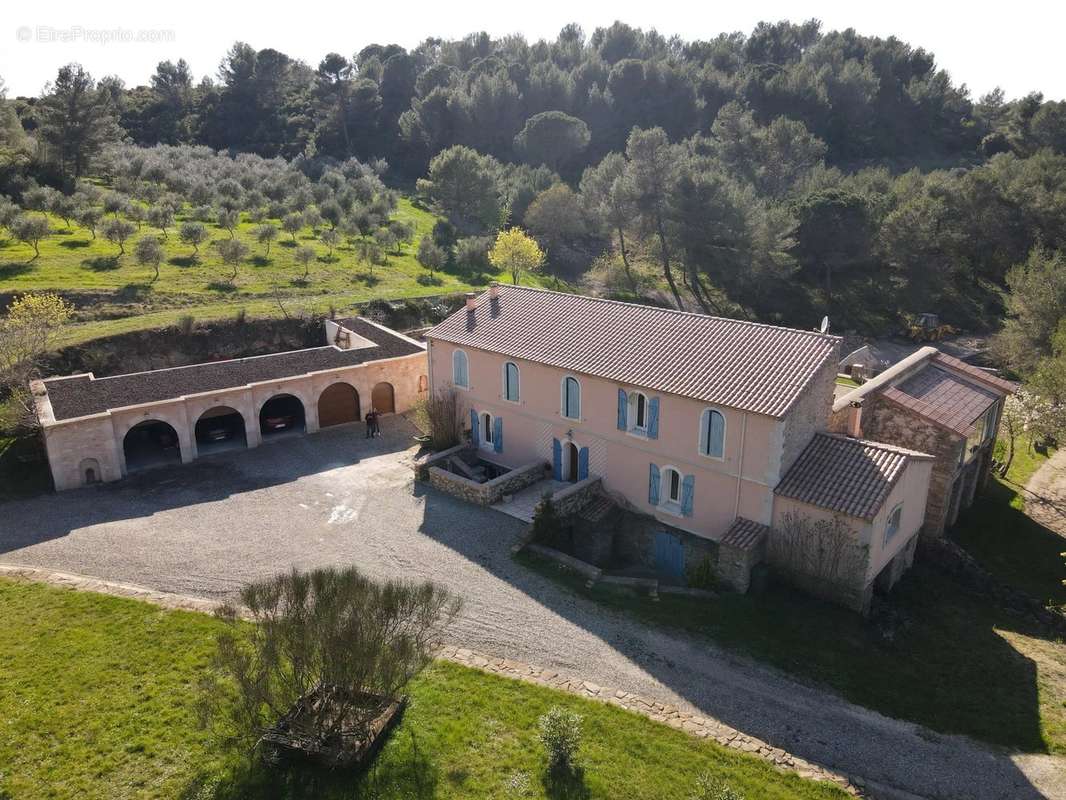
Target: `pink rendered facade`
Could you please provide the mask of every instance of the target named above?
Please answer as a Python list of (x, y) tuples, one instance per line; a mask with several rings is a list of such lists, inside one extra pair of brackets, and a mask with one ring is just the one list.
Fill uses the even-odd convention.
[[(830, 359), (786, 415), (780, 419), (649, 390), (468, 347), (430, 339), (428, 351), (432, 391), (456, 389), (466, 425), (472, 424), (471, 410), (477, 415), (479, 444), (488, 459), (513, 468), (537, 460), (559, 461), (563, 478), (571, 475), (571, 459), (578, 458), (573, 475), (600, 477), (607, 491), (623, 495), (634, 507), (672, 526), (715, 541), (721, 538), (738, 515), (770, 526), (774, 515), (774, 487), (814, 433), (826, 429), (831, 408), (837, 359)], [(721, 455), (706, 455), (706, 433), (700, 433), (708, 409), (721, 415)], [(579, 409), (572, 419), (564, 416), (564, 381), (576, 378), (580, 391)], [(454, 360), (457, 349), (465, 354), (467, 386), (455, 384)], [(517, 399), (508, 399), (506, 364), (518, 367)], [(626, 430), (620, 429), (620, 390), (625, 392)], [(658, 503), (652, 504), (654, 476), (658, 474)], [(637, 394), (644, 394), (643, 409), (638, 410)], [(553, 452), (559, 441), (560, 456)], [(511, 393), (515, 390), (512, 370)]]

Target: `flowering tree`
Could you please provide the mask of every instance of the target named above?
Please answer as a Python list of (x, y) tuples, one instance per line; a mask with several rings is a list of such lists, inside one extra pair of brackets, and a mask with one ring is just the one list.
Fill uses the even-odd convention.
[(510, 271), (514, 285), (518, 285), (522, 272), (538, 272), (545, 262), (545, 255), (536, 241), (517, 228), (510, 228), (499, 233), (494, 245), (488, 255), (490, 263), (500, 271)]

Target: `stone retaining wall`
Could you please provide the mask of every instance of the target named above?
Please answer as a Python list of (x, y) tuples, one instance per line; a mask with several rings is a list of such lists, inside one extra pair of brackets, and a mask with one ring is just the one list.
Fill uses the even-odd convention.
[(554, 493), (551, 499), (557, 514), (564, 517), (577, 513), (598, 493), (601, 487), (601, 477), (595, 476), (577, 482), (566, 488)]
[[(446, 470), (438, 466), (426, 466), (430, 485), (438, 490), (475, 504), (489, 506), (499, 502), (505, 494), (512, 494), (536, 483), (544, 478), (547, 465), (543, 462), (532, 462), (510, 471), (492, 480), (480, 483)], [(442, 451), (441, 456), (451, 451)]]

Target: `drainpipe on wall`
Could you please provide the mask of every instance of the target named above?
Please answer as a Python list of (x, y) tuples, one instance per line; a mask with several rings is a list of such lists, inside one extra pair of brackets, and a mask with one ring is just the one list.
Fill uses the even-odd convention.
[(735, 496), (734, 515), (733, 514), (734, 521), (739, 515), (739, 508), (743, 476), (746, 435), (746, 430), (748, 418), (748, 414), (744, 413), (742, 417), (742, 423), (739, 461)]

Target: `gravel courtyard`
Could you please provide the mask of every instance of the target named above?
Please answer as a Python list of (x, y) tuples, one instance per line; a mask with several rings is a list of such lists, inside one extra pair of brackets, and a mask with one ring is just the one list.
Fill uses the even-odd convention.
[(121, 483), (0, 505), (0, 562), (68, 571), (180, 593), (216, 598), (232, 596), (243, 582), (290, 568), (354, 563), (370, 575), (434, 579), (464, 596), (465, 612), (449, 636), (454, 643), (582, 676), (598, 683), (665, 699), (683, 699), (732, 726), (817, 763), (925, 797), (1032, 798), (1047, 796), (1031, 784), (1057, 785), (1060, 762), (1037, 756), (1009, 758), (960, 738), (943, 736), (879, 716), (703, 643), (653, 629), (602, 608), (517, 565), (509, 550), (524, 528), (520, 521), (491, 510), (470, 506), (412, 482), (410, 429), (401, 418), (388, 418), (382, 439), (365, 440), (359, 428), (343, 428), (269, 444), (252, 451), (222, 454), (190, 465), (143, 473)]

